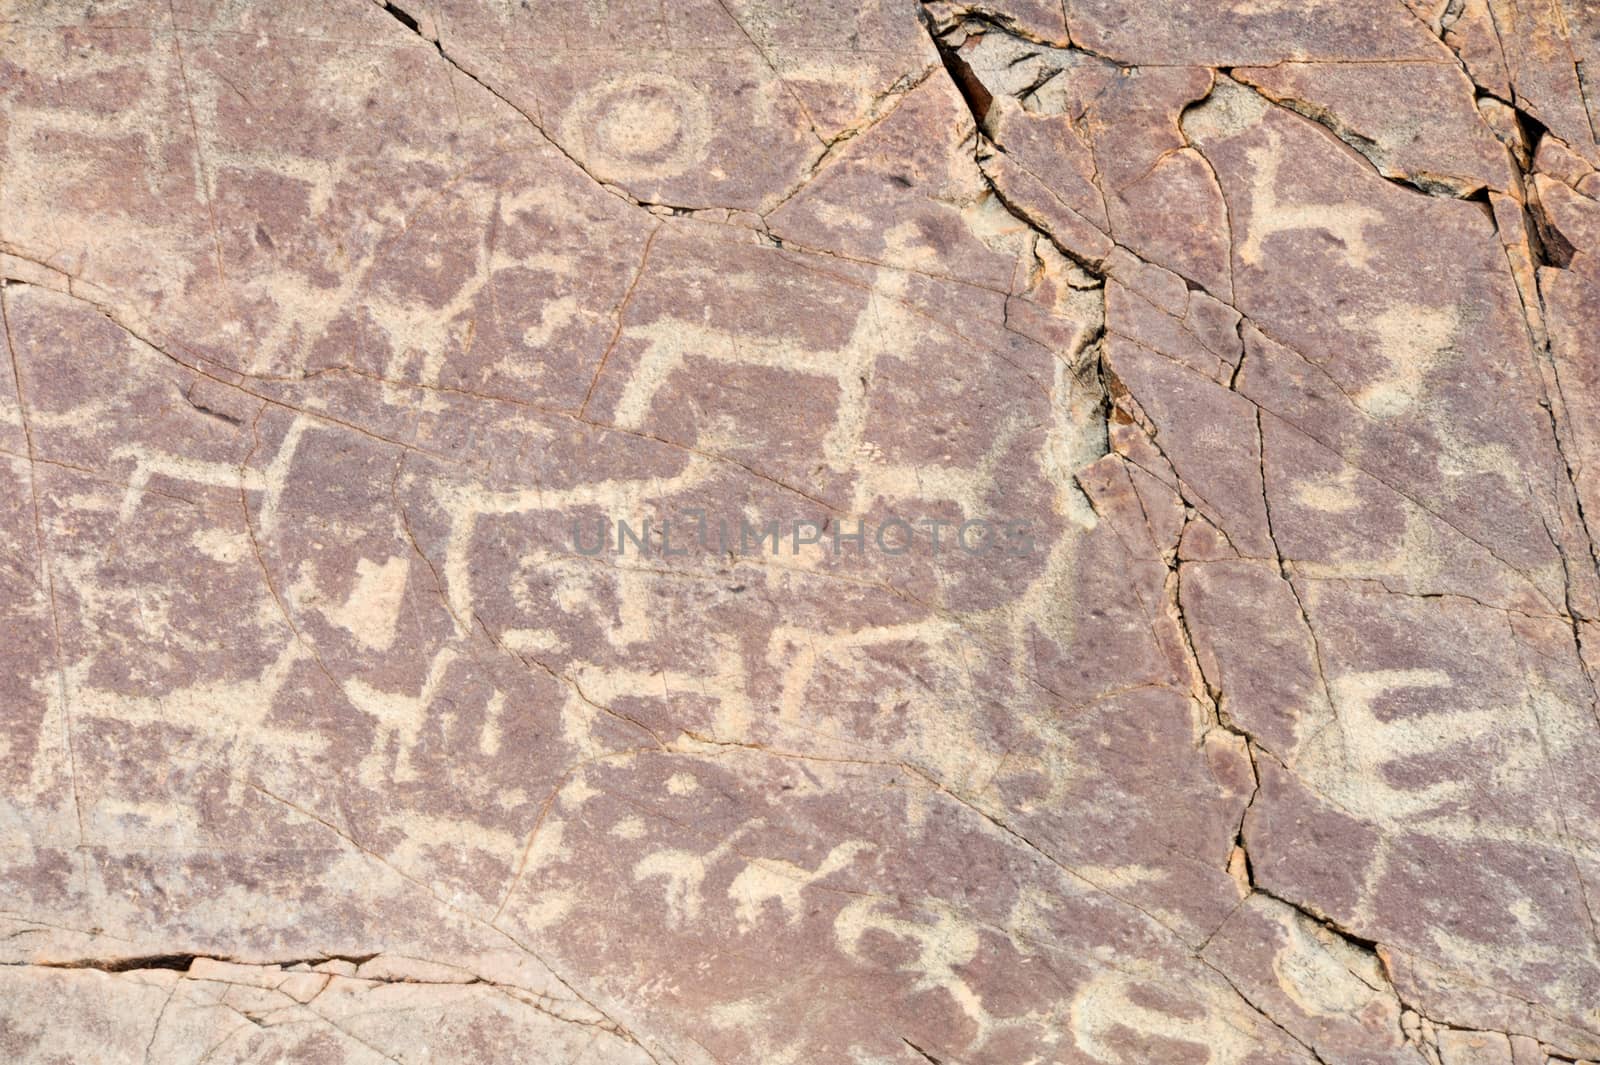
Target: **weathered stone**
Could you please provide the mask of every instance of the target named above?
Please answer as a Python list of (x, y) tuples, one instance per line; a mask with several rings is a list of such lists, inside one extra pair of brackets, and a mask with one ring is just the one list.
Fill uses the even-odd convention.
[(1388, 986), (1378, 957), (1351, 944), (1335, 932), (1276, 899), (1257, 893), (1239, 907), (1206, 946), (1201, 957), (1227, 975), (1244, 996), (1325, 1061), (1358, 1062), (1415, 1062), (1420, 1048), (1406, 1039), (1400, 1021), (1402, 1005)]
[[(1460, 68), (1442, 58), (1433, 62), (1287, 62), (1264, 68), (1234, 68), (1233, 77), (1262, 91), (1268, 98), (1324, 125), (1366, 158), (1385, 176), (1462, 197), (1483, 188), (1506, 191), (1515, 181), (1505, 149), (1481, 120), (1470, 82)], [(1423, 115), (1409, 105), (1418, 98), (1437, 102)]]
[(0, 626), (0, 1058), (20, 1062), (851, 1062), (1543, 1065), (1600, 1058), (1600, 571), (1593, 527), (1600, 510), (1600, 178), (1590, 74), (1600, 21), (1567, 0), (1165, 2), (607, 3), (26, 3), (0, 12)]
[(1423, 24), (1399, 3), (1359, 0), (1353, 3), (1330, 0), (1267, 0), (1221, 8), (1192, 4), (1169, 4), (1153, 0), (1135, 0), (1131, 3), (1108, 0), (1071, 0), (1068, 25), (1076, 43), (1128, 66), (1176, 64), (1210, 66), (1266, 65), (1286, 60), (1394, 61), (1435, 58), (1439, 46)]
[(1594, 86), (1583, 64), (1600, 59), (1600, 39), (1594, 26), (1593, 13), (1567, 3), (1543, 5), (1518, 3), (1513, 0), (1489, 0), (1489, 31), (1499, 47), (1514, 99), (1554, 134), (1595, 165), (1600, 165), (1600, 145), (1596, 139)]

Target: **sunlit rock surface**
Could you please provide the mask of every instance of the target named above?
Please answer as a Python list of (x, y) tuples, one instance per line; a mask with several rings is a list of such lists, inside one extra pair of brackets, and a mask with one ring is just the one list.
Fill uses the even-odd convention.
[(0, 1058), (24, 1063), (1062, 1063), (1542, 1065), (1600, 1058), (1600, 554), (1600, 268), (1600, 14), (1575, 0), (1396, 0), (817, 2), (65, 3), (0, 1), (0, 478)]

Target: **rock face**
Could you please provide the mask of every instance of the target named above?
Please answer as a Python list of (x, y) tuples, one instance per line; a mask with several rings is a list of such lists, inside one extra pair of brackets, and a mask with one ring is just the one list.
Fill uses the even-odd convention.
[(1600, 13), (1577, 0), (1376, 0), (867, 2), (287, 3), (0, 1), (0, 478), (0, 1058), (18, 1062), (992, 1063), (1533, 1065), (1600, 1059), (1600, 529), (1600, 86)]

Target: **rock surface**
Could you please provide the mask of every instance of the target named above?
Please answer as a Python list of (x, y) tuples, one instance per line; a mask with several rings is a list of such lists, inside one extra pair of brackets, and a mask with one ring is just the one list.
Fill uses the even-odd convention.
[[(1600, 529), (1600, 87), (1600, 13), (1576, 0), (1379, 0), (863, 2), (287, 3), (0, 1), (0, 478), (0, 1056), (14, 1062), (1047, 1063), (1538, 1065), (1600, 1059)], [(584, 546), (622, 519), (644, 542)]]

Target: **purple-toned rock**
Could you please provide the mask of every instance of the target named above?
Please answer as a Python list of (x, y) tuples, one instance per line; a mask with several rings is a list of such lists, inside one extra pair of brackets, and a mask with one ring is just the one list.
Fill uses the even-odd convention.
[(1600, 1059), (1600, 362), (1600, 179), (1590, 72), (1600, 21), (1582, 6), (1412, 0), (1243, 2), (527, 3), (23, 3), (0, 14), (0, 844), (0, 1059), (25, 1063), (490, 1062), (1191, 1065), (1539, 1065)]

